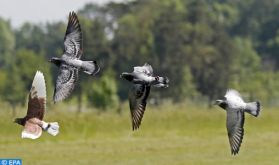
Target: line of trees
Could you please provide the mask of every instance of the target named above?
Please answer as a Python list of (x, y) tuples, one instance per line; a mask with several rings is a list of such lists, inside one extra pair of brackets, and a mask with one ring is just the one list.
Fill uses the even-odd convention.
[[(170, 80), (170, 87), (163, 91), (153, 90), (151, 97), (159, 99), (170, 99), (174, 102), (180, 102), (186, 99), (196, 100), (201, 99), (210, 101), (223, 95), (227, 88), (235, 88), (241, 91), (249, 99), (259, 99), (271, 105), (278, 105), (279, 93), (279, 55), (277, 55), (279, 48), (279, 2), (275, 0), (252, 0), (246, 1), (236, 0), (137, 0), (120, 3), (110, 3), (104, 6), (99, 6), (95, 4), (88, 4), (78, 11), (84, 38), (84, 59), (96, 59), (100, 64), (102, 70), (95, 79), (81, 74), (80, 81), (71, 98), (77, 100), (79, 107), (85, 102), (103, 110), (118, 106), (120, 101), (126, 100), (129, 87), (128, 83), (119, 79), (119, 74), (124, 71), (132, 71), (134, 65), (142, 65), (146, 62), (151, 64), (158, 75), (168, 76)], [(57, 69), (46, 61), (53, 56), (60, 56), (63, 51), (63, 40), (67, 22), (60, 22), (40, 24), (26, 23), (19, 28), (13, 30), (8, 20), (0, 19), (0, 97), (3, 102), (7, 102), (13, 107), (25, 103), (26, 93), (30, 87), (31, 82), (36, 69), (42, 70), (46, 76), (49, 96), (51, 98), (54, 81), (57, 74)]]

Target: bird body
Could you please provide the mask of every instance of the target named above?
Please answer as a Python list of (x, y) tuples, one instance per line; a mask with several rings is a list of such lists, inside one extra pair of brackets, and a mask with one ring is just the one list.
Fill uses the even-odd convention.
[(147, 102), (147, 98), (148, 98), (150, 92), (151, 86), (157, 87), (164, 88), (168, 87), (168, 82), (169, 82), (168, 78), (161, 77), (157, 76), (153, 76), (153, 71), (152, 66), (146, 63), (142, 66), (140, 66), (134, 67), (134, 71), (131, 73), (124, 72), (119, 76), (133, 83), (133, 85), (129, 92), (129, 101), (131, 116), (132, 122), (132, 126), (133, 130), (134, 130), (138, 129), (141, 123), (145, 110)]
[(80, 59), (83, 53), (83, 49), (82, 44), (83, 41), (81, 28), (77, 16), (74, 12), (70, 12), (69, 19), (64, 39), (64, 52), (61, 58), (55, 57), (51, 57), (50, 61), (59, 67), (59, 72), (58, 77), (56, 81), (55, 89), (53, 99), (55, 103), (63, 100), (69, 96), (73, 91), (78, 79), (79, 71), (81, 70), (85, 73), (90, 75), (94, 75), (99, 72), (100, 69), (96, 62), (97, 61), (84, 61)]
[(17, 118), (15, 119), (15, 123), (24, 126), (24, 130), (22, 132), (22, 138), (26, 138), (35, 139), (40, 137), (42, 133), (42, 131), (45, 131), (54, 136), (56, 136), (59, 132), (59, 126), (57, 122), (49, 123), (43, 121), (43, 119), (46, 107), (46, 89), (45, 82), (43, 74), (39, 71), (37, 71), (33, 81), (29, 96), (28, 104), (28, 108), (26, 116), (23, 118)]
[(152, 66), (146, 63), (142, 66), (140, 66), (134, 67), (134, 71), (132, 73), (128, 73), (126, 72), (122, 73), (120, 77), (132, 82), (136, 84), (144, 84), (156, 87), (164, 88), (168, 87), (168, 85), (169, 81), (167, 77), (165, 77), (153, 76), (153, 71)]
[(240, 95), (236, 90), (230, 89), (225, 93), (224, 100), (216, 100), (216, 104), (218, 105), (225, 110), (226, 110), (227, 114), (227, 118), (226, 123), (229, 140), (229, 141), (231, 148), (231, 153), (234, 155), (238, 153), (243, 139), (244, 133), (245, 112), (246, 112), (256, 117), (258, 116), (261, 108), (260, 109), (260, 104), (258, 101), (256, 102), (245, 103)]
[(226, 98), (228, 106), (228, 109), (232, 110), (236, 110), (241, 109), (239, 110), (244, 110), (246, 106), (246, 104), (241, 97), (241, 95), (236, 91), (231, 89), (227, 91), (224, 97)]
[(82, 65), (82, 60), (78, 59), (79, 58), (74, 58), (68, 55), (64, 54), (63, 54), (61, 58), (61, 59), (65, 64), (70, 65), (78, 69), (80, 69)]

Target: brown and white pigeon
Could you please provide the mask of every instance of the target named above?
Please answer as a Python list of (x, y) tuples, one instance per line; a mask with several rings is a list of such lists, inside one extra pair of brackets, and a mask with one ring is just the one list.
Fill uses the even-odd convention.
[(14, 122), (20, 125), (24, 126), (24, 130), (22, 132), (22, 138), (25, 138), (36, 139), (40, 137), (42, 133), (42, 131), (45, 131), (54, 136), (56, 136), (59, 132), (59, 126), (57, 122), (53, 122), (49, 123), (43, 121), (44, 114), (46, 109), (46, 88), (44, 76), (40, 71), (37, 71), (33, 81), (29, 96), (28, 104), (28, 108), (26, 116), (23, 118), (16, 118)]
[(53, 99), (55, 103), (61, 101), (69, 96), (73, 90), (78, 79), (79, 70), (81, 70), (85, 73), (90, 75), (94, 75), (99, 72), (100, 69), (96, 62), (97, 61), (84, 61), (80, 60), (83, 53), (83, 45), (82, 47), (83, 42), (82, 33), (78, 18), (75, 12), (70, 12), (69, 17), (66, 33), (64, 39), (64, 50), (63, 54), (61, 58), (53, 57), (49, 60), (54, 64), (59, 67), (59, 74), (57, 78), (56, 83)]
[(119, 76), (133, 83), (133, 85), (129, 92), (129, 102), (132, 121), (132, 126), (133, 130), (134, 130), (138, 129), (141, 123), (145, 110), (147, 102), (147, 99), (149, 95), (151, 86), (157, 87), (160, 88), (166, 88), (168, 87), (169, 79), (166, 77), (153, 76), (153, 71), (152, 66), (146, 63), (142, 66), (140, 66), (134, 67), (134, 71), (131, 73), (124, 72)]
[(220, 106), (222, 108), (227, 112), (227, 122), (226, 120), (227, 129), (231, 150), (231, 154), (234, 155), (238, 153), (243, 139), (244, 133), (244, 126), (245, 116), (244, 112), (246, 112), (256, 117), (259, 115), (261, 108), (259, 101), (253, 102), (245, 103), (242, 98), (238, 91), (231, 89), (229, 89), (226, 93), (224, 97), (224, 100), (216, 100), (216, 104)]

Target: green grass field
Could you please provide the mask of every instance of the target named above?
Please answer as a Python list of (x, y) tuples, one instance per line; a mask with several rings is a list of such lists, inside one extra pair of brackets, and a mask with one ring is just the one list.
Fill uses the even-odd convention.
[[(225, 124), (226, 116), (225, 112), (217, 107), (209, 110), (203, 107), (197, 108), (191, 108), (181, 105), (171, 106), (155, 108), (148, 106), (140, 130), (134, 132), (131, 130), (130, 115), (127, 108), (121, 115), (114, 112), (99, 113), (95, 112), (87, 112), (77, 115), (73, 112), (68, 112), (59, 108), (48, 112), (45, 121), (58, 121), (60, 124), (60, 133), (57, 138), (45, 133), (38, 140), (21, 139), (20, 135), (22, 128), (12, 122), (11, 114), (4, 110), (0, 115), (1, 119), (0, 154), (0, 158), (22, 158), (24, 165), (55, 165), (71, 164), (96, 165), (135, 165), (139, 164), (162, 165), (224, 165), (228, 164), (233, 165), (247, 164), (256, 165), (267, 165), (278, 164), (279, 160), (279, 111), (264, 109), (258, 119), (247, 115), (246, 116), (244, 140), (241, 147), (239, 155), (231, 157)], [(16, 115), (19, 116), (25, 111), (22, 111)]]

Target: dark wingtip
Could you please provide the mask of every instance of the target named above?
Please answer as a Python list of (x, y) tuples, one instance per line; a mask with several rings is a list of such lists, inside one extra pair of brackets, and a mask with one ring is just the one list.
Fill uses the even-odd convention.
[(96, 75), (98, 72), (99, 74), (100, 68), (96, 61), (93, 61), (94, 64), (97, 69), (96, 68), (95, 72), (92, 73), (92, 76)]
[(255, 118), (256, 116), (257, 118), (259, 114), (261, 109), (261, 106), (259, 101), (256, 101), (257, 107)]
[(236, 156), (238, 153), (239, 152), (233, 151), (231, 153), (232, 156)]
[(232, 148), (231, 153), (232, 156), (236, 156), (238, 154), (239, 150), (239, 147), (237, 150), (233, 150)]
[(74, 11), (70, 11), (69, 13), (69, 17), (76, 16), (76, 13)]
[(260, 102), (258, 101), (256, 101), (257, 106), (257, 110), (260, 111)]
[(137, 131), (139, 128), (139, 126), (133, 125), (133, 126), (132, 130), (135, 131)]

